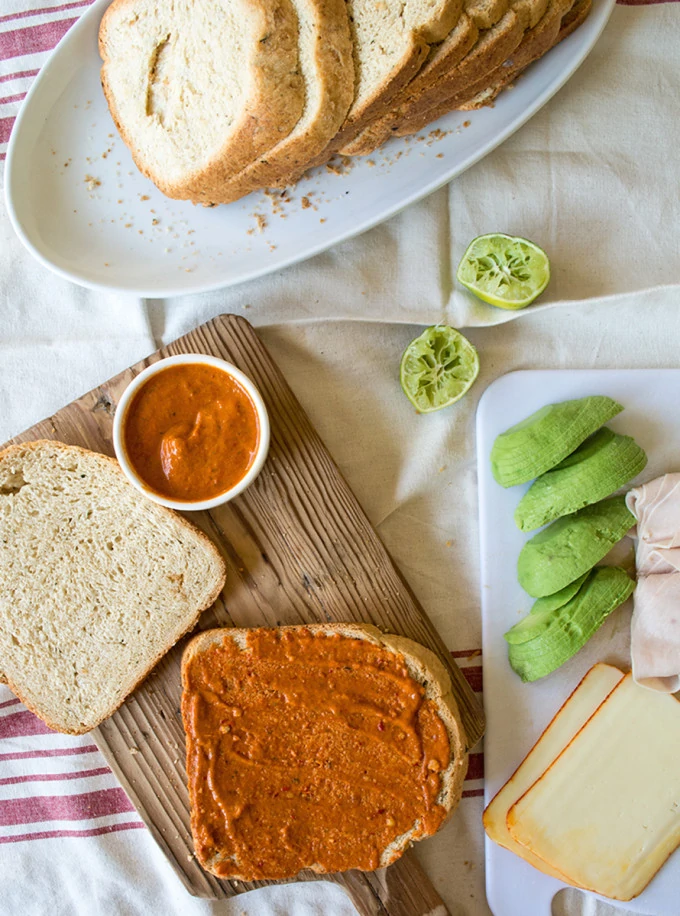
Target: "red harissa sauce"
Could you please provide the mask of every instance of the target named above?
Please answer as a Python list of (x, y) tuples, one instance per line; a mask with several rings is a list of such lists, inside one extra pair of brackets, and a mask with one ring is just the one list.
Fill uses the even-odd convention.
[(220, 496), (241, 481), (253, 463), (259, 445), (260, 433), (258, 417), (254, 404), (245, 389), (225, 371), (206, 364), (192, 363), (171, 366), (150, 377), (133, 398), (124, 416), (123, 433), (125, 453), (134, 470), (150, 489), (164, 497), (180, 501), (204, 501)]

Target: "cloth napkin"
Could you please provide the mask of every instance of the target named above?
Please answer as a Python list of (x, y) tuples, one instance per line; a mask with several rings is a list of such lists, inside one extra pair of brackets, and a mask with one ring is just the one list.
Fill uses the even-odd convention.
[[(515, 136), (465, 175), (381, 226), (306, 263), (234, 289), (167, 301), (144, 301), (82, 290), (62, 281), (31, 260), (12, 233), (4, 211), (0, 216), (0, 441), (17, 433), (114, 373), (219, 312), (234, 311), (253, 321), (397, 562), (477, 691), (482, 688), (473, 414), (484, 387), (504, 373), (518, 368), (676, 367), (680, 332), (677, 152), (680, 141), (676, 110), (678, 7), (670, 4), (646, 9), (617, 9), (598, 46), (565, 88)], [(327, 882), (265, 889), (226, 903), (190, 899), (89, 740), (51, 734), (0, 687), (0, 878), (4, 912), (11, 914), (227, 914), (347, 916), (354, 911), (341, 892)], [(554, 278), (540, 304), (518, 315), (477, 304), (452, 283), (458, 261), (471, 237), (498, 229), (532, 238), (548, 248)], [(400, 352), (423, 325), (440, 320), (466, 327), (483, 360), (479, 382), (456, 408), (427, 418), (415, 416), (399, 390), (396, 373)], [(461, 808), (444, 830), (417, 850), (425, 868), (455, 916), (486, 916), (481, 822), (483, 757), (476, 748)], [(88, 4), (4, 0), (0, 17), (0, 159), (19, 104), (50, 49)], [(605, 916), (616, 909), (567, 890), (556, 899), (553, 911), (561, 916)]]

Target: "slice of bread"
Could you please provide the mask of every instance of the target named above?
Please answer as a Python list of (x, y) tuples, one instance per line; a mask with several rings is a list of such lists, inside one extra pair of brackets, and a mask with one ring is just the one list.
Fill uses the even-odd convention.
[[(521, 72), (530, 64), (541, 57), (559, 42), (564, 20), (571, 12), (573, 0), (550, 0), (547, 10), (539, 22), (528, 31), (515, 53), (489, 76), (489, 85), (456, 107), (461, 110), (473, 110), (492, 103), (502, 89), (514, 81)], [(591, 0), (582, 0), (584, 6)]]
[(480, 33), (478, 39), (462, 58), (457, 59), (452, 53), (449, 57), (448, 66), (435, 68), (412, 81), (402, 94), (398, 105), (379, 121), (371, 125), (362, 143), (344, 147), (343, 152), (350, 155), (364, 155), (387, 140), (391, 136), (403, 136), (414, 132), (413, 124), (418, 123), (416, 130), (433, 120), (430, 113), (433, 107), (457, 93), (483, 82), (488, 73), (496, 69), (519, 45), (529, 24), (530, 8), (527, 3), (517, 0), (517, 10), (511, 7), (493, 27)]
[(55, 730), (73, 734), (88, 732), (112, 713), (178, 639), (194, 626), (201, 612), (215, 601), (225, 582), (225, 566), (217, 549), (205, 535), (178, 515), (147, 500), (128, 483), (115, 460), (84, 449), (48, 440), (7, 447), (0, 456), (0, 660), (8, 685), (31, 710)]
[(169, 197), (208, 204), (219, 203), (224, 182), (263, 155), (289, 134), (303, 113), (304, 89), (298, 58), (298, 23), (291, 0), (175, 0), (170, 4), (160, 4), (153, 0), (114, 0), (102, 19), (99, 35), (102, 86), (113, 118), (139, 169)]
[[(440, 98), (432, 96), (435, 100), (431, 107), (402, 119), (393, 130), (393, 135), (403, 136), (417, 132), (452, 110), (468, 110), (491, 104), (498, 93), (522, 72), (524, 68), (547, 52), (566, 35), (564, 25), (572, 0), (552, 0), (543, 16), (534, 28), (527, 31), (515, 51), (497, 67), (478, 80), (472, 82), (452, 94), (444, 92)], [(571, 31), (587, 17), (589, 6), (581, 12)], [(584, 5), (591, 1), (584, 0)]]
[[(431, 86), (451, 73), (472, 50), (480, 37), (480, 32), (491, 28), (504, 16), (509, 6), (509, 0), (468, 0), (456, 25), (442, 42), (432, 47), (426, 62), (416, 75), (397, 95), (388, 106), (375, 113), (372, 119), (360, 133), (339, 151), (344, 155), (363, 155), (371, 152), (391, 137), (393, 130), (403, 117), (402, 107), (410, 104), (412, 99), (417, 98)], [(544, 0), (526, 0), (536, 3)]]
[(308, 162), (326, 148), (344, 121), (354, 97), (354, 67), (346, 0), (294, 0), (299, 23), (299, 59), (305, 90), (305, 106), (301, 117), (291, 132), (260, 159), (232, 178), (227, 179), (221, 188), (220, 198), (222, 202), (236, 200), (252, 191), (263, 187), (286, 186), (305, 170)]
[(352, 156), (360, 156), (369, 154), (391, 138), (404, 117), (411, 98), (418, 98), (431, 85), (451, 71), (463, 60), (476, 44), (480, 34), (479, 29), (472, 17), (464, 12), (454, 28), (443, 42), (433, 49), (426, 63), (418, 74), (396, 97), (389, 108), (380, 116), (375, 118), (351, 141), (342, 147), (342, 154)]
[(409, 83), (425, 62), (433, 44), (443, 41), (456, 24), (463, 10), (463, 0), (347, 0), (352, 38), (355, 70), (355, 96), (344, 124), (329, 145), (314, 159), (307, 163), (308, 169), (327, 161), (333, 153), (341, 149), (366, 127), (376, 115), (385, 111), (400, 90)]
[[(222, 878), (245, 880), (293, 877), (306, 867), (320, 873), (358, 868), (368, 871), (394, 862), (412, 842), (431, 834), (448, 818), (460, 799), (467, 766), (466, 739), (446, 668), (432, 652), (407, 638), (383, 634), (373, 626), (348, 623), (285, 627), (272, 630), (221, 629), (203, 632), (190, 641), (182, 658), (182, 711), (187, 737), (187, 768), (196, 856), (204, 868)], [(446, 732), (449, 750), (431, 755), (433, 735)], [(424, 708), (435, 717), (428, 726), (420, 716)], [(412, 820), (409, 805), (415, 804), (419, 814)], [(369, 644), (356, 656), (357, 641)]]

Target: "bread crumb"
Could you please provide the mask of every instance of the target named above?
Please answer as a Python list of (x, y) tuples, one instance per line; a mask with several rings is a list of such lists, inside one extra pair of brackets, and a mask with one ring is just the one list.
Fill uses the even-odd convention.
[(140, 198), (138, 198), (142, 201), (147, 201), (151, 198), (147, 195), (140, 195)]
[(308, 209), (312, 206), (311, 201), (310, 201), (308, 196), (303, 196), (301, 199), (301, 205), (304, 210)]
[(254, 216), (258, 230), (261, 234), (267, 227), (267, 221), (264, 215), (255, 212)]
[(135, 746), (129, 746), (129, 751), (131, 755), (135, 755), (139, 753), (139, 748)]
[(464, 121), (462, 126), (465, 128), (469, 127), (471, 125), (471, 121), (467, 120), (465, 121)]
[(84, 179), (86, 185), (89, 191), (92, 191), (96, 188), (101, 186), (101, 182), (99, 179), (87, 174)]

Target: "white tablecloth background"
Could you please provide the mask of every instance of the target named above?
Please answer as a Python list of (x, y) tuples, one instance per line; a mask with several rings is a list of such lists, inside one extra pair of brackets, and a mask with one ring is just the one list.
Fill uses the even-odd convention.
[[(146, 301), (86, 291), (57, 278), (33, 261), (14, 237), (3, 209), (0, 218), (0, 441), (17, 433), (156, 348), (220, 312), (238, 312), (255, 324), (383, 539), (451, 649), (472, 649), (480, 646), (474, 422), (476, 403), (489, 382), (517, 368), (677, 367), (680, 354), (680, 117), (680, 6), (667, 4), (643, 8), (619, 7), (593, 53), (567, 86), (512, 139), (459, 179), (387, 223), (304, 264), (235, 289), (165, 301)], [(354, 912), (340, 891), (325, 883), (272, 888), (220, 904), (190, 899), (144, 828), (98, 836), (0, 844), (0, 911), (12, 914), (223, 914), (344, 916)], [(554, 278), (540, 305), (518, 315), (477, 304), (452, 284), (456, 265), (470, 238), (496, 229), (534, 239), (549, 251)], [(401, 351), (423, 325), (443, 321), (464, 328), (480, 352), (481, 378), (461, 404), (431, 416), (417, 416), (399, 390), (398, 367)], [(465, 798), (454, 820), (417, 852), (454, 916), (486, 916), (480, 798)], [(555, 913), (606, 914), (614, 910), (566, 891), (555, 905)], [(26, 3), (4, 0), (8, 10), (21, 9)]]

